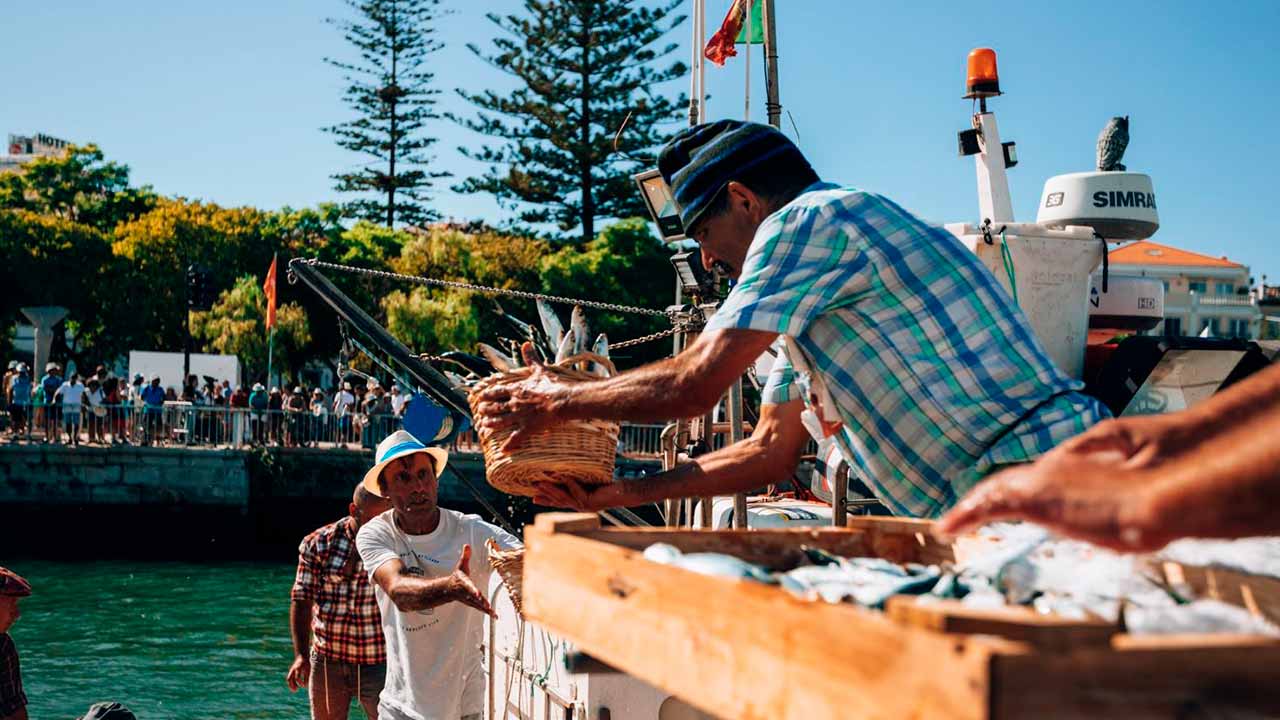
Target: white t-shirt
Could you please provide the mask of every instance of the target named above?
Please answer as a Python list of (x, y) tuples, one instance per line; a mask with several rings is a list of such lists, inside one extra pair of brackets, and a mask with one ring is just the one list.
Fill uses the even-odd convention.
[(340, 416), (346, 414), (349, 407), (355, 403), (354, 395), (350, 391), (342, 390), (336, 395), (335, 410), (335, 414)]
[(94, 390), (89, 390), (87, 394), (89, 403), (91, 407), (97, 407), (103, 405), (104, 394), (101, 388)]
[(64, 407), (70, 406), (78, 410), (81, 405), (85, 391), (85, 386), (79, 383), (73, 384), (69, 381), (64, 382), (59, 391), (62, 399), (62, 403)]
[[(377, 582), (372, 582), (381, 614), (387, 654), (386, 679), (380, 697), (379, 716), (417, 720), (451, 720), (483, 712), (483, 687), (481, 645), (484, 616), (477, 610), (456, 602), (421, 611), (401, 612)], [(357, 535), (357, 546), (371, 581), (376, 570), (390, 560), (399, 559), (408, 571), (430, 579), (448, 576), (457, 564), (464, 544), (471, 544), (470, 577), (488, 598), (491, 571), (485, 541), (491, 537), (501, 547), (520, 547), (520, 542), (505, 531), (474, 516), (442, 508), (440, 522), (434, 533), (409, 536), (397, 526), (392, 509), (366, 522)]]
[(407, 400), (406, 394), (402, 393), (393, 393), (390, 397), (390, 401), (393, 415), (394, 414), (399, 416)]

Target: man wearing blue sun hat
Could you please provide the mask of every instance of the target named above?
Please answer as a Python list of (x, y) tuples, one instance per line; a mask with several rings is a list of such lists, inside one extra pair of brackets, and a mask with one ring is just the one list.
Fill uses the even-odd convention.
[(381, 720), (478, 719), (483, 711), (482, 658), (478, 650), (482, 640), (482, 614), (495, 614), (488, 601), (490, 572), (486, 542), (491, 539), (502, 549), (521, 546), (515, 537), (475, 516), (438, 506), (438, 478), (448, 462), (448, 450), (426, 446), (409, 433), (399, 429), (377, 445), (376, 462), (363, 479), (363, 488), (390, 501), (392, 508), (367, 522), (357, 534), (357, 547), (374, 585), (386, 643), (386, 677), (378, 708)]

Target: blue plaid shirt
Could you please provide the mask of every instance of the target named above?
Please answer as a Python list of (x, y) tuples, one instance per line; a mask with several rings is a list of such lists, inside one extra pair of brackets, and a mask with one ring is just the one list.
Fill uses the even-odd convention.
[(1001, 466), (1029, 461), (1109, 415), (1099, 402), (1078, 392), (1083, 386), (1055, 367), (1011, 297), (970, 251), (948, 232), (929, 225), (881, 195), (819, 182), (763, 222), (750, 245), (740, 279), (706, 329), (752, 329), (784, 335), (803, 357), (792, 357), (780, 337), (780, 355), (764, 391), (764, 402), (777, 404), (801, 398), (812, 406), (814, 380), (825, 387), (834, 407), (825, 414), (843, 423), (833, 436), (854, 470), (894, 514), (936, 518), (983, 477)]

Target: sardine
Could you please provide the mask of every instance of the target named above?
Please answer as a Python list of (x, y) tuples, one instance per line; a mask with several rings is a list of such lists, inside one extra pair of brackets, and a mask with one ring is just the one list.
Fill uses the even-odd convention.
[(499, 372), (509, 372), (518, 365), (515, 360), (498, 349), (485, 343), (479, 343), (478, 346), (481, 353), (492, 365), (495, 370)]
[(574, 344), (574, 333), (571, 329), (561, 340), (557, 348), (555, 355), (555, 362), (559, 363), (571, 356)]
[[(606, 336), (603, 332), (596, 339), (592, 347), (591, 352), (605, 358), (609, 358), (609, 344)], [(597, 363), (592, 363), (590, 372), (601, 377), (608, 377), (608, 370), (603, 364)]]
[(768, 584), (776, 584), (775, 580), (768, 571), (761, 567), (732, 556), (718, 553), (698, 553), (684, 554), (677, 547), (664, 543), (656, 543), (647, 547), (642, 556), (652, 562), (680, 568), (705, 575), (753, 581)]
[(575, 338), (573, 354), (580, 354), (586, 351), (588, 341), (590, 336), (584, 313), (580, 306), (575, 305), (572, 310), (570, 320), (570, 326)]
[(536, 304), (546, 341), (550, 348), (558, 348), (562, 341), (565, 333), (562, 323), (550, 304), (541, 299), (537, 299)]
[(494, 364), (489, 360), (467, 353), (455, 350), (443, 352), (440, 356), (442, 358), (454, 362), (480, 377), (484, 377), (492, 374), (495, 370)]

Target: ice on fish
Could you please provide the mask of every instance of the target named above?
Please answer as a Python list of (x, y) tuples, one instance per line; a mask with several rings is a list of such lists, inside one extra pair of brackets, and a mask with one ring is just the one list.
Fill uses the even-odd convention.
[(800, 567), (781, 574), (779, 581), (784, 588), (802, 597), (819, 598), (832, 604), (848, 600), (867, 607), (880, 608), (890, 596), (901, 594), (922, 594), (930, 591), (943, 575), (939, 567), (913, 564), (903, 566), (878, 558), (842, 558), (809, 548), (807, 553), (811, 559), (827, 563)]
[(753, 581), (773, 585), (775, 581), (768, 571), (761, 567), (729, 555), (714, 553), (697, 553), (685, 554), (674, 546), (664, 543), (651, 544), (642, 554), (646, 560), (687, 570), (706, 575)]

